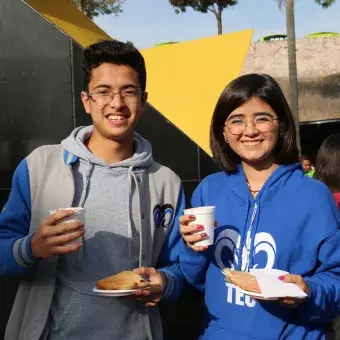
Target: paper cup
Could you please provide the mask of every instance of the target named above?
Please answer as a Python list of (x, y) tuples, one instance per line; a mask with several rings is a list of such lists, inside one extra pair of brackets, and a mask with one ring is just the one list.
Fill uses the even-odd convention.
[[(69, 210), (73, 210), (74, 212), (74, 214), (72, 216), (66, 217), (61, 220), (60, 219), (60, 223), (73, 222), (80, 221), (84, 223), (85, 225), (85, 208), (81, 207), (72, 207), (70, 208), (65, 208), (55, 209), (50, 211), (50, 215), (52, 215), (55, 213), (59, 211)], [(64, 245), (69, 245), (69, 246), (77, 244), (82, 242), (82, 237), (80, 237), (70, 242), (65, 243)]]
[(208, 246), (214, 244), (214, 234), (215, 212), (215, 206), (206, 206), (204, 207), (192, 208), (184, 210), (184, 215), (193, 215), (197, 218), (195, 220), (189, 223), (189, 225), (202, 225), (204, 228), (204, 230), (197, 233), (198, 234), (206, 233), (207, 237), (204, 239), (195, 243), (195, 246)]

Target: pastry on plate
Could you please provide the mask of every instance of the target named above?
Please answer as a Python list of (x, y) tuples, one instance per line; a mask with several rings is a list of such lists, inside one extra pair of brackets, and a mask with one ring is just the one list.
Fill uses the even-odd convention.
[(138, 274), (132, 271), (124, 271), (119, 273), (103, 279), (96, 282), (96, 288), (102, 290), (129, 290), (141, 288), (148, 287), (152, 286), (152, 284), (144, 278)]
[(255, 276), (248, 272), (231, 270), (226, 268), (222, 271), (225, 273), (225, 279), (226, 281), (231, 283), (238, 287), (247, 291), (256, 293), (261, 294), (262, 294), (261, 290), (258, 284), (257, 280)]

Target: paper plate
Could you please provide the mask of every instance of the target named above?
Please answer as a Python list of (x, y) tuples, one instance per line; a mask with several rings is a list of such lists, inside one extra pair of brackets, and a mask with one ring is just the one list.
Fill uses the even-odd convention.
[(254, 292), (251, 292), (243, 289), (237, 286), (235, 286), (238, 290), (244, 294), (249, 296), (255, 299), (260, 300), (270, 300), (274, 301), (280, 299), (278, 298), (265, 298), (262, 294)]
[[(245, 290), (233, 284), (235, 286), (236, 290), (237, 289), (244, 294), (258, 300), (263, 300), (274, 301), (280, 299), (278, 298), (265, 298), (263, 295), (263, 294), (258, 293)], [(222, 270), (223, 275), (226, 276), (226, 273)], [(227, 282), (231, 284), (230, 282), (226, 281)]]
[(110, 297), (120, 297), (132, 295), (136, 292), (148, 288), (141, 288), (129, 290), (102, 290), (95, 288), (93, 288), (93, 292), (101, 296)]

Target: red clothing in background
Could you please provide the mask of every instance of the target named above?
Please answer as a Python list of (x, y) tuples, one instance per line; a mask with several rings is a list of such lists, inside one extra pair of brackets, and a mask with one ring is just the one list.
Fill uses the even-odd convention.
[(340, 192), (336, 193), (334, 193), (333, 196), (336, 202), (339, 209), (340, 209)]

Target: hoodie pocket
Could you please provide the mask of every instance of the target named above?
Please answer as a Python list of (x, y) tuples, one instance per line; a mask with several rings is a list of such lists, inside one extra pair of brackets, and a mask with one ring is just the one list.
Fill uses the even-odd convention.
[(64, 310), (61, 314), (57, 319), (54, 326), (51, 329), (52, 332), (58, 332), (62, 330), (75, 309), (79, 300), (78, 297), (78, 293), (75, 291), (73, 291), (67, 304)]
[(201, 340), (222, 340), (226, 339), (239, 340), (251, 339), (262, 340), (274, 340), (278, 338), (263, 337), (260, 337), (254, 336), (250, 334), (244, 334), (235, 330), (224, 328), (219, 325), (213, 324), (215, 325), (210, 325), (206, 332), (198, 339)]

